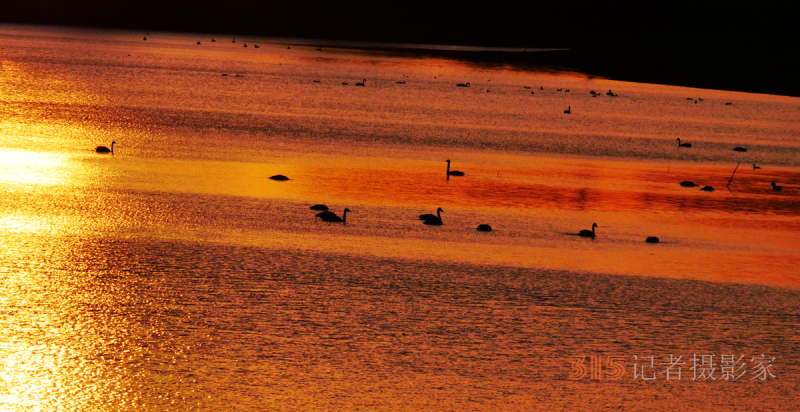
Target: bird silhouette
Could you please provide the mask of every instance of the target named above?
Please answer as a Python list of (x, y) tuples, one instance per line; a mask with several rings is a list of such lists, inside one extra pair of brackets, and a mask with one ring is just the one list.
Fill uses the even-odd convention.
[(422, 220), (437, 219), (441, 220), (441, 218), (440, 213), (444, 211), (442, 210), (444, 209), (438, 208), (436, 212), (436, 215), (432, 214), (425, 214), (419, 215), (419, 219)]
[(269, 179), (277, 181), (286, 181), (290, 180), (289, 178), (283, 175), (276, 175), (269, 177)]
[(326, 222), (339, 223), (346, 224), (346, 217), (348, 212), (352, 212), (346, 207), (343, 212), (343, 218), (338, 217), (335, 213), (328, 211), (324, 211), (317, 214), (316, 216)]
[(98, 153), (113, 153), (113, 149), (116, 142), (112, 140), (111, 149), (105, 146), (97, 146), (95, 149), (97, 154)]
[(588, 237), (595, 238), (595, 228), (600, 226), (595, 223), (593, 223), (592, 228), (592, 230), (581, 230), (578, 234), (579, 236), (584, 237)]
[(692, 146), (692, 144), (690, 143), (681, 143), (681, 142), (680, 138), (678, 138), (676, 139), (678, 143), (678, 147), (682, 147), (691, 148)]
[(451, 161), (448, 159), (447, 161), (446, 159), (447, 165), (447, 175), (449, 180), (449, 176), (463, 176), (465, 175), (464, 172), (459, 171), (455, 170), (451, 171), (450, 169), (450, 165)]
[(774, 191), (780, 191), (782, 190), (782, 186), (778, 186), (773, 180), (771, 183), (771, 185)]
[(492, 227), (490, 225), (486, 224), (480, 224), (476, 229), (477, 231), (488, 232), (492, 231)]

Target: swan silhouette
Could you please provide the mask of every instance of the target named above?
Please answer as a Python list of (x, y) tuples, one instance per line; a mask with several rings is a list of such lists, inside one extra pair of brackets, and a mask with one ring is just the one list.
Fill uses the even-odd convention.
[(488, 232), (492, 231), (492, 227), (490, 225), (486, 224), (480, 224), (476, 229), (477, 231)]
[(564, 113), (567, 114), (571, 114), (571, 105), (570, 107), (569, 105), (567, 110), (564, 110)]
[(311, 210), (322, 211), (326, 211), (330, 209), (325, 205), (320, 204), (316, 204), (310, 207)]
[(592, 230), (581, 230), (578, 234), (579, 236), (584, 237), (588, 237), (595, 238), (595, 228), (600, 226), (595, 223), (593, 223), (592, 228)]
[(459, 171), (455, 170), (451, 171), (450, 169), (450, 165), (451, 161), (448, 159), (447, 161), (446, 159), (447, 165), (447, 175), (449, 180), (449, 176), (463, 176), (465, 175), (464, 172)]
[(316, 216), (326, 222), (341, 223), (346, 224), (346, 216), (348, 212), (352, 212), (346, 207), (343, 212), (343, 217), (339, 218), (337, 215), (332, 212), (328, 211), (324, 211), (317, 214)]
[(753, 169), (761, 169), (761, 167), (757, 166), (755, 165), (757, 164), (753, 164)]
[(432, 217), (434, 218), (430, 218), (423, 221), (423, 224), (428, 225), (433, 225), (438, 226), (443, 224), (442, 219), (439, 217)]
[(774, 181), (773, 182), (772, 180), (771, 185), (774, 191), (780, 191), (782, 190), (782, 186), (780, 186), (776, 185)]
[(432, 219), (436, 219), (441, 220), (441, 218), (440, 213), (444, 211), (442, 210), (444, 209), (438, 208), (436, 212), (437, 213), (436, 215), (432, 214), (425, 214), (419, 215), (419, 219), (424, 221), (427, 220)]
[(681, 143), (680, 138), (678, 138), (676, 139), (678, 143), (678, 147), (682, 147), (691, 148), (692, 146), (692, 144), (690, 143)]
[(740, 152), (746, 152), (747, 150), (746, 148), (742, 147), (737, 147), (733, 148), (733, 151)]
[(359, 86), (364, 87), (365, 85), (366, 79), (363, 79), (362, 82), (356, 83), (355, 86)]
[(105, 146), (97, 146), (95, 149), (96, 153), (112, 153), (113, 155), (113, 149), (116, 142), (112, 140), (111, 149)]
[(216, 40), (212, 38), (211, 41), (212, 42), (216, 42)]

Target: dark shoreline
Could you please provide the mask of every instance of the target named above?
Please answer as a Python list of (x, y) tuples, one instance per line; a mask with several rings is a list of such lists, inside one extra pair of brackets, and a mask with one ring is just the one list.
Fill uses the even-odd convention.
[[(708, 49), (676, 47), (647, 48), (641, 47), (591, 48), (541, 51), (534, 49), (525, 52), (444, 50), (438, 49), (394, 47), (358, 47), (320, 41), (320, 46), (376, 52), (391, 56), (443, 58), (462, 62), (476, 67), (493, 68), (505, 67), (520, 71), (575, 72), (594, 77), (623, 81), (741, 92), (800, 97), (800, 83), (791, 81), (790, 63), (780, 61), (782, 56), (767, 49), (756, 51), (750, 50), (746, 57), (736, 50), (727, 48)], [(296, 44), (301, 47), (309, 44)]]

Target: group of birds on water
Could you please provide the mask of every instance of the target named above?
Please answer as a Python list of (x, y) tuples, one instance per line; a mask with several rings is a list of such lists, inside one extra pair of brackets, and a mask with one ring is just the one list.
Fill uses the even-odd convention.
[[(691, 148), (693, 144), (686, 142), (681, 142), (681, 138), (677, 138), (678, 148)], [(689, 181), (684, 181), (679, 184), (684, 187), (693, 187), (700, 186), (693, 182)], [(782, 186), (776, 185), (775, 181), (771, 181), (771, 186), (773, 191), (782, 191)], [(739, 146), (733, 148), (733, 152), (747, 152), (746, 148)], [(708, 191), (714, 191), (715, 189), (711, 186), (704, 186), (699, 190)], [(762, 168), (754, 163), (752, 165), (752, 169), (756, 170)]]
[[(346, 224), (347, 214), (353, 212), (346, 207), (341, 217), (330, 211), (326, 205), (317, 204), (310, 207), (311, 210), (320, 211), (315, 216), (325, 222)], [(436, 214), (420, 214), (419, 219), (424, 225), (439, 226), (443, 224), (441, 216), (442, 208), (437, 208)], [(582, 230), (576, 234), (581, 237), (596, 238), (595, 228), (600, 227), (594, 222), (590, 230)], [(451, 160), (447, 159), (446, 178), (465, 176), (464, 172), (450, 169)], [(104, 146), (96, 146), (95, 151), (101, 154), (113, 153), (116, 142), (112, 141), (111, 148)], [(480, 224), (475, 230), (485, 232), (492, 232), (492, 227), (488, 224)], [(277, 181), (287, 181), (291, 179), (284, 175), (273, 175), (269, 179)], [(676, 138), (679, 148), (692, 148), (692, 143), (682, 142), (680, 138)], [(684, 181), (679, 184), (684, 187), (695, 187), (699, 185), (689, 181)], [(647, 237), (645, 241), (649, 243), (659, 243), (659, 237)], [(771, 181), (773, 191), (781, 191), (782, 187)], [(471, 88), (470, 82), (456, 84), (457, 87)], [(737, 152), (747, 152), (746, 148), (738, 146), (732, 149)], [(356, 82), (355, 86), (364, 87), (368, 79), (364, 79), (360, 82)], [(713, 187), (705, 186), (699, 190), (708, 191), (715, 191)], [(610, 90), (605, 94), (613, 98), (619, 96)], [(591, 89), (590, 95), (596, 97), (601, 94)], [(564, 114), (572, 114), (571, 105), (564, 112)], [(753, 164), (753, 169), (760, 169), (760, 167)], [(398, 84), (405, 84), (405, 81), (397, 81)], [(696, 103), (704, 99), (694, 99)], [(346, 81), (341, 85), (350, 85)], [(522, 86), (526, 89), (530, 89), (530, 86)], [(724, 105), (733, 105), (730, 101)], [(211, 42), (217, 42), (212, 37)], [(314, 80), (316, 84), (321, 80)], [(556, 89), (560, 92), (565, 89)], [(260, 48), (256, 43), (255, 48)], [(544, 90), (543, 85), (539, 90)], [(202, 44), (198, 40), (197, 45)], [(319, 46), (318, 51), (323, 50)], [(292, 48), (288, 45), (287, 50)], [(566, 88), (565, 93), (570, 91)], [(232, 43), (236, 42), (234, 37)], [(692, 101), (693, 98), (686, 98)], [(148, 37), (144, 37), (145, 42)], [(244, 47), (248, 47), (245, 42)]]

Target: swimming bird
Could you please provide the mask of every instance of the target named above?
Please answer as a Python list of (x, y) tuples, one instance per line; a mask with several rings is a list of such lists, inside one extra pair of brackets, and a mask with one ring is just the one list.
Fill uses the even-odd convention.
[(144, 37), (143, 40), (146, 41), (147, 39), (147, 37)]
[(424, 220), (423, 219), (423, 224), (428, 225), (437, 225), (435, 226), (443, 225), (443, 221), (442, 221), (441, 217), (435, 217)]
[(105, 146), (97, 146), (95, 149), (97, 153), (112, 153), (113, 155), (113, 150), (115, 142), (116, 141), (112, 141), (111, 149)]
[(726, 102), (725, 105), (732, 105), (732, 102)]
[(346, 224), (346, 216), (348, 212), (352, 212), (346, 207), (343, 212), (343, 217), (339, 218), (337, 215), (332, 212), (328, 211), (324, 211), (317, 214), (316, 216), (326, 222), (341, 223)]
[(657, 237), (647, 237), (645, 241), (645, 242), (650, 243), (657, 243), (659, 242), (659, 238)]
[(470, 87), (470, 83), (460, 83), (455, 86), (459, 87)]
[(600, 226), (595, 223), (593, 223), (592, 228), (592, 230), (581, 230), (578, 234), (579, 236), (584, 237), (588, 237), (595, 238), (595, 228)]
[(291, 47), (287, 45), (287, 49), (291, 49)]
[(692, 144), (690, 143), (681, 143), (680, 138), (675, 139), (678, 141), (678, 147), (682, 147), (691, 148), (692, 146)]
[(716, 190), (711, 186), (704, 186), (704, 187), (699, 190), (711, 192)]
[(342, 82), (342, 85), (348, 85), (350, 84), (346, 82)]
[(233, 38), (232, 41), (232, 43), (236, 43), (235, 40), (235, 38)]
[(747, 150), (746, 148), (742, 147), (737, 147), (733, 148), (733, 151), (740, 152), (746, 152)]
[(279, 181), (286, 181), (290, 180), (289, 178), (283, 175), (276, 175), (269, 177), (269, 179)]
[(212, 38), (211, 41), (212, 42), (216, 42), (216, 40)]
[(246, 47), (244, 48), (248, 47), (246, 43), (245, 43), (243, 47)]
[(199, 41), (198, 40), (197, 45), (201, 45), (201, 42)]
[(684, 181), (680, 183), (681, 186), (686, 187), (694, 187), (699, 186), (693, 182), (689, 181)]
[(761, 169), (761, 167), (757, 166), (755, 165), (757, 164), (753, 164), (753, 169)]
[(492, 231), (492, 227), (490, 225), (486, 224), (480, 224), (476, 229), (477, 231), (488, 232)]
[(451, 171), (450, 169), (450, 165), (451, 161), (448, 159), (447, 161), (446, 159), (447, 165), (447, 175), (449, 180), (449, 176), (463, 176), (465, 175), (464, 172), (459, 171), (455, 170)]
[(782, 186), (780, 186), (776, 185), (774, 181), (773, 182), (772, 180), (771, 185), (774, 191), (780, 191), (782, 190)]
[(406, 84), (406, 82), (404, 81), (396, 81), (396, 84)]
[(419, 219), (424, 221), (426, 220), (433, 219), (437, 219), (441, 220), (441, 218), (440, 213), (444, 211), (442, 210), (444, 209), (438, 208), (436, 212), (436, 215), (432, 214), (425, 214), (419, 215)]
[(564, 113), (567, 114), (571, 114), (571, 105), (570, 107), (569, 105), (567, 110), (564, 110)]
[(365, 85), (366, 79), (363, 79), (362, 82), (356, 83), (355, 86), (359, 86), (364, 87)]
[(255, 43), (254, 48), (261, 48), (256, 44)]
[(310, 207), (311, 210), (322, 211), (326, 211), (330, 209), (325, 205), (320, 204), (316, 204)]

